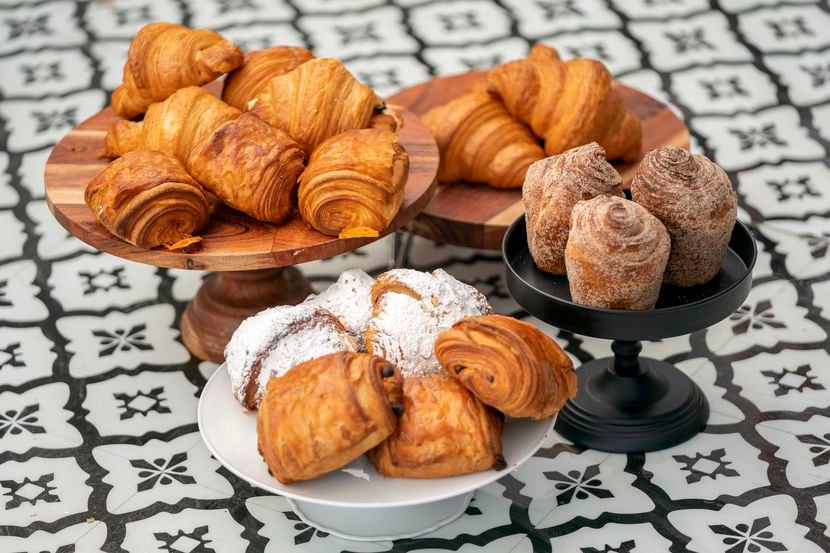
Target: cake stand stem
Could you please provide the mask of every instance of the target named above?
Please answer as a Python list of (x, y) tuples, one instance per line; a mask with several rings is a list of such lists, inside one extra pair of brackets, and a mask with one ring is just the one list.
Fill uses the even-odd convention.
[(561, 435), (577, 444), (599, 450), (613, 452), (633, 452), (652, 451), (667, 448), (689, 439), (705, 426), (709, 411), (706, 399), (699, 387), (676, 367), (663, 361), (641, 357), (642, 342), (630, 340), (614, 340), (611, 347), (615, 356), (590, 361), (576, 369), (579, 383), (577, 396), (568, 401), (557, 417), (556, 429)]
[(307, 278), (295, 267), (242, 271), (216, 272), (207, 277), (194, 298), (189, 302), (181, 319), (182, 340), (191, 353), (201, 359), (221, 363), (224, 359), (224, 349), (232, 334), (244, 319), (266, 308), (278, 305), (294, 305), (304, 300), (313, 290)]

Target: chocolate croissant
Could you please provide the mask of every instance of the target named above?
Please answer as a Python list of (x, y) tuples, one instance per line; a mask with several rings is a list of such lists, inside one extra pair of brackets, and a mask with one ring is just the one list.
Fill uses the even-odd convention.
[(314, 58), (313, 54), (305, 48), (294, 46), (275, 46), (264, 50), (249, 52), (245, 57), (244, 64), (233, 71), (226, 77), (222, 95), (222, 99), (230, 105), (243, 111), (247, 110), (247, 106), (250, 101), (266, 88), (271, 78), (287, 73), (306, 61)]
[(448, 183), (462, 181), (484, 183), (497, 188), (515, 188), (521, 186), (526, 172), (530, 164), (544, 157), (544, 152), (528, 128), (513, 118), (500, 102), (483, 92), (471, 92), (427, 112), (422, 119), (435, 138), (440, 152), (438, 176), (439, 181)]
[(409, 162), (408, 155), (393, 132), (374, 129), (358, 129), (344, 132), (329, 138), (319, 145), (313, 153), (305, 170), (301, 176), (298, 196), (300, 213), (305, 221), (320, 232), (342, 238), (365, 237), (377, 237), (391, 222), (402, 203)]
[(90, 181), (85, 190), (85, 201), (100, 223), (116, 236), (136, 246), (147, 249), (162, 246), (172, 249), (180, 249), (201, 239), (193, 235), (207, 224), (210, 212), (210, 203), (201, 187), (176, 160), (158, 152), (150, 151), (130, 152), (109, 164)]
[(317, 58), (303, 63), (289, 72), (271, 79), (264, 90), (251, 102), (250, 109), (270, 124), (285, 131), (304, 147), (310, 153), (327, 138), (348, 130), (366, 128), (376, 108), (382, 107), (383, 103), (368, 86), (357, 81), (339, 60), (327, 58)]
[(342, 352), (328, 355), (298, 365), (282, 376), (272, 378), (269, 382), (257, 414), (258, 449), (273, 476), (283, 484), (315, 478), (346, 465), (383, 441), (395, 430), (398, 420), (390, 400), (391, 395), (400, 396), (402, 378), (396, 368), (381, 358), (367, 354)]
[(655, 307), (669, 254), (670, 244), (669, 235), (662, 223), (642, 206), (634, 202), (613, 196), (599, 196), (591, 200), (579, 202), (572, 210), (570, 231), (565, 253), (565, 260), (570, 291), (573, 301), (578, 304), (612, 309), (645, 310)]
[(530, 324), (502, 314), (464, 318), (439, 336), (435, 345), (436, 357), (449, 375), (459, 381), (484, 403), (512, 417), (540, 419), (550, 417), (562, 407), (567, 399), (575, 395), (577, 383), (571, 360), (553, 339)]
[(405, 378), (403, 386), (403, 411), (396, 429), (391, 436), (368, 454), (377, 471), (385, 476), (415, 478), (440, 478), (492, 469), (501, 470), (506, 466), (502, 456), (501, 433), (503, 421), (501, 416), (482, 403), (458, 382), (445, 375), (432, 375), (421, 378)]
[(529, 125), (535, 134), (544, 139), (546, 155), (554, 155), (590, 142), (598, 142), (606, 151), (609, 159), (635, 160), (639, 156), (642, 139), (642, 126), (640, 120), (624, 106), (610, 74), (601, 62), (584, 58), (562, 61), (555, 49), (537, 42), (526, 59), (511, 61), (487, 72), (487, 90), (502, 100), (508, 111), (519, 120)]
[(532, 164), (527, 172), (522, 192), (526, 216), (526, 224), (529, 249), (536, 265), (542, 270), (550, 273), (564, 275), (566, 271), (564, 257), (570, 224), (571, 210), (576, 203), (603, 194), (623, 196), (621, 175), (606, 161), (604, 150), (596, 142), (566, 151), (559, 155), (549, 157)]
[(179, 24), (156, 22), (144, 26), (136, 35), (130, 45), (123, 75), (123, 83), (114, 90), (112, 97), (112, 106), (117, 114), (128, 119), (145, 112), (152, 103), (161, 101), (183, 87), (203, 85), (243, 64), (243, 54), (239, 47), (215, 32), (204, 29), (193, 30)]
[(651, 151), (638, 166), (631, 187), (632, 199), (642, 205), (663, 222), (671, 238), (671, 250), (664, 278), (667, 283), (683, 287), (695, 286), (711, 280), (718, 272), (728, 247), (737, 214), (737, 197), (725, 172), (717, 165), (704, 156), (692, 154), (675, 146), (667, 146)]

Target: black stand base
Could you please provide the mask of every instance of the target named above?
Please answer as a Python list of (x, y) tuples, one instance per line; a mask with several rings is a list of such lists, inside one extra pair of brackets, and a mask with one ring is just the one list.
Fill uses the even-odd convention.
[(577, 369), (578, 393), (576, 397), (568, 401), (558, 415), (555, 428), (561, 435), (579, 445), (602, 451), (623, 453), (653, 451), (663, 449), (682, 443), (702, 430), (708, 420), (709, 408), (704, 394), (694, 382), (673, 365), (659, 360), (637, 357), (642, 346), (637, 341), (614, 341), (612, 347), (616, 357), (595, 360), (584, 364)]

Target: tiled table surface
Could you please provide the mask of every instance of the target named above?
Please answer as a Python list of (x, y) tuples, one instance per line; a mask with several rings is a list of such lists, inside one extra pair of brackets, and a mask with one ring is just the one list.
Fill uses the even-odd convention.
[[(830, 249), (830, 8), (827, 3), (748, 0), (441, 0), (203, 0), (4, 1), (0, 3), (0, 499), (0, 552), (78, 552), (399, 551), (657, 553), (821, 552), (830, 550)], [(140, 265), (98, 253), (68, 235), (51, 217), (43, 199), (42, 171), (51, 147), (70, 127), (101, 108), (118, 81), (129, 40), (140, 26), (156, 18), (218, 29), (248, 49), (275, 43), (304, 43), (321, 56), (340, 56), (355, 74), (386, 94), (434, 75), (487, 66), (524, 54), (535, 40), (553, 43), (566, 54), (602, 58), (619, 79), (672, 104), (689, 124), (696, 149), (714, 158), (728, 171), (740, 194), (742, 219), (753, 224), (760, 250), (753, 290), (745, 305), (729, 319), (694, 335), (645, 344), (646, 353), (676, 363), (706, 391), (713, 413), (704, 434), (670, 450), (647, 454), (611, 455), (574, 447), (555, 438), (516, 473), (479, 491), (464, 517), (422, 539), (360, 544), (337, 539), (299, 523), (284, 500), (252, 489), (219, 465), (201, 443), (194, 418), (199, 391), (215, 365), (194, 360), (181, 344), (177, 321), (203, 274)], [(421, 269), (443, 267), (487, 293), (498, 311), (524, 316), (506, 293), (499, 255), (415, 241), (406, 263)], [(383, 241), (356, 253), (302, 267), (322, 287), (346, 267), (383, 270), (389, 245)], [(543, 325), (578, 362), (607, 355), (609, 342), (576, 336)]]

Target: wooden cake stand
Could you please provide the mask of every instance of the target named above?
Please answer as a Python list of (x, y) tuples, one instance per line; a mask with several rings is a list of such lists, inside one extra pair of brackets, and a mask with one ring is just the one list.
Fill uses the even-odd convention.
[[(480, 184), (461, 183), (441, 183), (429, 204), (407, 227), (411, 232), (439, 242), (482, 249), (500, 250), (505, 231), (524, 211), (520, 189), (503, 190)], [(689, 149), (689, 132), (684, 123), (664, 104), (638, 90), (619, 84), (619, 90), (624, 104), (643, 121), (643, 142), (640, 158), (633, 163), (615, 164), (627, 188), (639, 160), (650, 150), (669, 144)], [(391, 97), (389, 101), (405, 107), (417, 115), (423, 115), (431, 108), (445, 103), (465, 93), (484, 76), (484, 72), (472, 71), (462, 74), (437, 78), (404, 90)]]
[[(280, 226), (258, 221), (223, 205), (212, 214), (209, 224), (200, 234), (203, 239), (195, 251), (186, 253), (141, 249), (116, 238), (100, 225), (83, 200), (86, 183), (110, 161), (100, 157), (107, 130), (119, 117), (108, 107), (74, 128), (55, 146), (48, 160), (45, 171), (46, 200), (53, 215), (70, 233), (101, 251), (131, 260), (162, 267), (216, 271), (205, 280), (195, 297), (187, 306), (181, 321), (182, 340), (196, 357), (217, 362), (224, 360), (224, 348), (233, 332), (242, 320), (265, 308), (277, 305), (299, 303), (313, 291), (309, 282), (294, 265), (351, 251), (377, 239), (363, 238), (343, 240), (317, 232), (296, 216)], [(403, 203), (395, 219), (381, 235), (389, 234), (408, 223), (429, 201), (436, 187), (435, 177), (438, 165), (438, 152), (434, 139), (415, 115), (401, 108), (405, 123), (399, 134), (399, 140), (410, 156), (410, 167)], [(219, 87), (215, 84), (208, 88), (215, 92)]]

